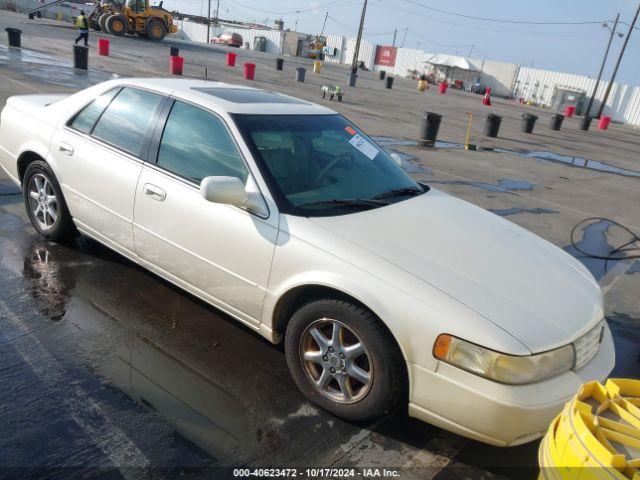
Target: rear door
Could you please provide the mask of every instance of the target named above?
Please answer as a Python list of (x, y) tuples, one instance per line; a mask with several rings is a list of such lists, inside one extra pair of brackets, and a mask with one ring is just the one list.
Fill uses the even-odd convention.
[(136, 193), (134, 215), (134, 231), (136, 251), (142, 264), (253, 326), (258, 325), (277, 234), (277, 214), (260, 216), (238, 207), (212, 203), (202, 198), (199, 188), (201, 180), (208, 176), (231, 176), (239, 178), (254, 192), (257, 188), (249, 168), (230, 130), (222, 118), (195, 105), (176, 100), (172, 105), (165, 106), (167, 118), (163, 130), (157, 129), (156, 147), (150, 149), (158, 153), (143, 166)]
[(162, 105), (167, 98), (159, 94), (135, 88), (118, 87), (103, 94), (86, 107), (67, 124), (56, 132), (52, 145), (52, 153), (55, 157), (58, 176), (70, 211), (77, 226), (83, 231), (130, 257), (135, 257), (132, 228), (133, 205), (136, 185), (142, 169), (142, 164), (147, 154), (153, 129)]

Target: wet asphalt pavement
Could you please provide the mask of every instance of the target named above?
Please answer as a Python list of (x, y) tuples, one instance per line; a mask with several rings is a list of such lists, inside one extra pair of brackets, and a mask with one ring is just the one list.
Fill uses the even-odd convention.
[[(281, 347), (274, 346), (225, 315), (89, 239), (80, 237), (65, 246), (45, 241), (30, 226), (18, 191), (0, 172), (0, 478), (120, 479), (173, 478), (225, 478), (233, 475), (233, 466), (276, 467), (386, 467), (400, 470), (402, 478), (436, 479), (537, 478), (537, 442), (505, 450), (476, 443), (409, 418), (401, 409), (371, 425), (350, 424), (315, 408), (299, 393), (289, 375)], [(639, 225), (633, 210), (640, 168), (624, 157), (618, 166), (605, 161), (585, 164), (583, 158), (548, 153), (546, 145), (520, 151), (510, 139), (508, 149), (468, 153), (452, 142), (439, 142), (435, 155), (413, 148), (414, 140), (387, 138), (380, 143), (401, 151), (404, 167), (418, 178), (508, 218), (541, 235), (580, 258), (604, 285), (611, 276), (616, 286), (607, 295), (607, 318), (614, 334), (617, 356), (615, 376), (636, 377), (640, 376), (640, 311), (638, 304), (640, 262), (607, 262), (581, 257), (568, 242), (571, 225), (599, 208), (594, 214), (627, 215), (626, 224)], [(158, 75), (160, 61), (150, 59), (153, 46), (140, 53), (146, 62), (134, 62), (122, 53), (130, 45), (150, 45), (137, 39), (114, 39), (115, 52), (101, 68), (82, 73), (71, 70), (68, 59), (32, 50), (12, 51), (0, 46), (0, 109), (8, 95), (49, 91), (74, 91), (110, 77), (109, 66), (120, 73)], [(598, 221), (580, 231), (577, 246), (594, 252), (607, 252), (620, 242), (614, 225)], [(391, 126), (386, 117), (376, 130), (373, 106), (361, 107), (351, 100), (365, 88), (349, 93), (342, 106), (373, 134), (384, 135)], [(50, 47), (58, 49), (69, 32), (63, 28), (20, 25), (28, 33), (27, 42), (50, 34)], [(266, 86), (304, 97), (308, 93), (288, 90), (303, 87), (268, 77)], [(615, 151), (638, 151), (625, 132)], [(600, 196), (587, 207), (570, 203), (592, 193)]]

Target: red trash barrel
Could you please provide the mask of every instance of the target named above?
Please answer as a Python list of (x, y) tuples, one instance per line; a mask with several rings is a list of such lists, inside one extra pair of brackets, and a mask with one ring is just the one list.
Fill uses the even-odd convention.
[(565, 117), (570, 118), (574, 115), (576, 108), (575, 106), (570, 105), (565, 108)]
[(226, 55), (226, 65), (230, 67), (234, 67), (235, 66), (236, 58), (236, 54), (232, 52), (228, 52)]
[(248, 80), (254, 80), (255, 72), (256, 65), (252, 63), (244, 63), (244, 78)]
[(606, 115), (602, 115), (599, 122), (599, 129), (606, 130), (607, 130), (609, 125), (610, 125), (612, 119), (611, 117)]
[(441, 94), (445, 94), (448, 88), (448, 83), (446, 82), (440, 82), (439, 87), (439, 91)]
[(170, 56), (170, 73), (174, 75), (182, 75), (184, 60), (184, 58), (180, 56)]
[(110, 43), (108, 39), (100, 38), (97, 45), (98, 47), (98, 51), (99, 55), (105, 56), (109, 56), (109, 47)]

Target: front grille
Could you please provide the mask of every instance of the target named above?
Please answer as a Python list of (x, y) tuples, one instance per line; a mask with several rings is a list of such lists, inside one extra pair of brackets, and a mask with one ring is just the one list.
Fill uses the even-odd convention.
[(589, 362), (597, 353), (601, 344), (604, 332), (604, 319), (592, 329), (573, 343), (575, 354), (575, 363), (574, 370), (579, 370)]

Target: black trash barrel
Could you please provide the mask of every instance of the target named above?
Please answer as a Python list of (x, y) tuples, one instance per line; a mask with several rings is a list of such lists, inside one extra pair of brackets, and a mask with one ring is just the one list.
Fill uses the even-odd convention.
[(33, 20), (35, 18), (35, 14), (36, 13), (32, 12), (28, 14), (28, 18), (31, 20)]
[(179, 56), (179, 48), (177, 47), (170, 47), (170, 56)]
[(442, 119), (442, 115), (431, 112), (426, 112), (422, 120), (419, 133), (419, 146), (434, 146), (436, 141), (439, 128)]
[(379, 75), (379, 79), (381, 80), (385, 79), (386, 71), (384, 70), (380, 70)]
[(537, 116), (529, 113), (523, 113), (521, 123), (521, 132), (530, 134), (533, 132), (537, 118)]
[(74, 48), (74, 68), (79, 69), (88, 70), (88, 51), (89, 51), (88, 47), (75, 45)]
[(348, 86), (351, 87), (355, 87), (358, 75), (357, 74), (357, 70), (351, 70), (349, 71), (348, 80)]
[(8, 42), (10, 47), (21, 47), (21, 35), (22, 31), (18, 29), (14, 28), (7, 28), (5, 29), (8, 35)]
[(580, 125), (580, 129), (585, 131), (589, 130), (592, 119), (592, 117), (585, 115), (582, 119)]
[(276, 61), (276, 69), (280, 71), (284, 70), (283, 69), (284, 59), (282, 58), (277, 58)]
[(306, 69), (301, 67), (297, 67), (296, 70), (296, 81), (300, 82), (304, 82), (305, 80)]
[(392, 88), (394, 77), (388, 76), (387, 76), (385, 80), (385, 88), (390, 89)]
[(550, 126), (551, 130), (556, 130), (556, 131), (560, 130), (564, 119), (564, 115), (560, 114), (553, 114), (551, 117), (551, 122)]
[(487, 114), (484, 127), (484, 135), (490, 137), (497, 137), (500, 128), (502, 117), (494, 114)]

